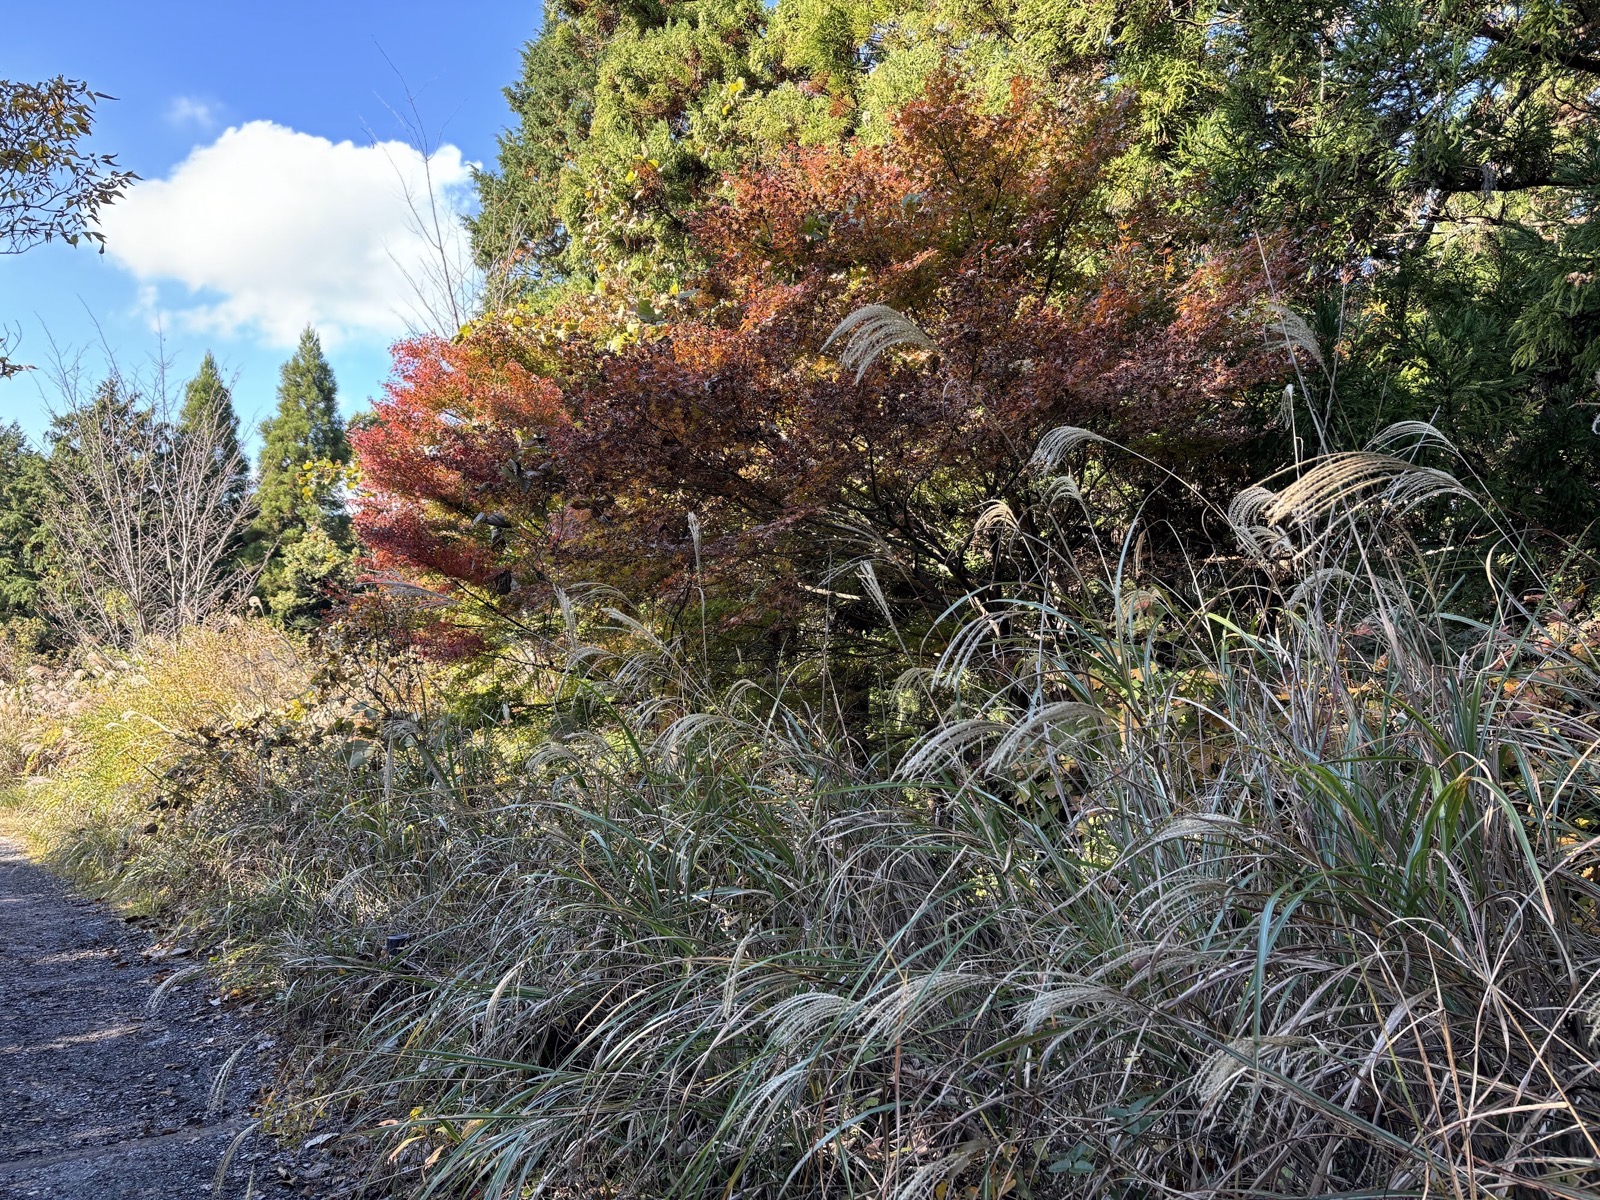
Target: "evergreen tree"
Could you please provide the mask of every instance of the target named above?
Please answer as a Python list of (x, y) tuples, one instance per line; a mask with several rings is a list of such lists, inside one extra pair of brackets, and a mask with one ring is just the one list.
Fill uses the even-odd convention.
[(481, 210), (471, 223), (475, 253), (486, 268), (513, 257), (537, 288), (610, 273), (628, 278), (647, 291), (690, 272), (684, 220), (717, 183), (719, 173), (790, 141), (808, 145), (835, 140), (853, 129), (867, 61), (860, 49), (873, 30), (877, 6), (818, 0), (781, 0), (771, 12), (758, 0), (601, 0), (588, 5), (548, 4), (540, 34), (524, 48), (522, 75), (505, 93), (518, 122), (500, 138), (497, 168), (478, 175)]
[(1072, 56), (1059, 44), (1067, 13), (1089, 5), (1040, 0), (997, 6), (949, 0), (595, 0), (581, 4), (550, 0), (538, 35), (524, 47), (521, 77), (505, 90), (515, 124), (500, 137), (496, 165), (477, 174), (481, 207), (469, 224), (479, 264), (492, 269), (512, 259), (535, 295), (570, 281), (621, 280), (639, 295), (690, 279), (700, 267), (687, 232), (697, 210), (716, 193), (724, 173), (799, 147), (837, 145), (857, 135), (882, 141), (887, 114), (915, 96), (946, 55), (955, 57), (996, 105), (1003, 103), (1013, 77), (1056, 78)]
[(208, 351), (196, 376), (186, 385), (184, 401), (180, 411), (177, 430), (180, 437), (202, 435), (215, 440), (214, 458), (219, 472), (230, 472), (226, 482), (229, 501), (235, 506), (243, 503), (249, 487), (248, 464), (239, 442), (240, 423), (233, 405), (231, 391), (223, 381), (213, 354)]
[(301, 491), (300, 472), (309, 463), (326, 461), (342, 464), (349, 460), (349, 444), (337, 415), (337, 386), (316, 332), (308, 326), (303, 332), (295, 354), (281, 368), (275, 415), (261, 424), (262, 446), (258, 487), (258, 528), (272, 537), (305, 524), (337, 519), (341, 514), (339, 502), (329, 489), (321, 489), (309, 504)]
[[(350, 456), (349, 444), (337, 414), (336, 383), (316, 332), (307, 326), (292, 358), (282, 366), (275, 415), (261, 424), (262, 446), (257, 492), (258, 514), (252, 528), (258, 554), (271, 555), (258, 588), (270, 611), (287, 621), (300, 624), (322, 606), (324, 585), (336, 577), (349, 557), (352, 540), (349, 520), (333, 483), (307, 485), (302, 469), (316, 463), (346, 464)], [(322, 549), (317, 558), (325, 569), (308, 573), (295, 546), (310, 536)], [(327, 544), (338, 549), (337, 563), (326, 552)]]
[(40, 572), (44, 556), (43, 516), (46, 479), (44, 457), (30, 447), (18, 424), (0, 425), (0, 623), (36, 614), (41, 579)]
[[(1408, 0), (1255, 0), (1240, 6), (1212, 0), (1021, 0), (1001, 5), (929, 0), (552, 0), (508, 97), (514, 118), (492, 167), (478, 175), (481, 209), (471, 226), (476, 254), (486, 268), (513, 259), (534, 310), (555, 309), (564, 293), (603, 296), (612, 309), (653, 324), (663, 296), (699, 295), (704, 270), (692, 231), (723, 188), (726, 173), (829, 144), (883, 145), (896, 108), (920, 95), (930, 71), (948, 61), (998, 107), (1016, 75), (1069, 92), (1113, 86), (1134, 106), (1116, 205), (1175, 189), (1189, 245), (1160, 234), (1179, 261), (1204, 254), (1209, 243), (1259, 235), (1292, 238), (1304, 267), (1274, 284), (1341, 360), (1338, 371), (1303, 382), (1300, 403), (1314, 403), (1338, 445), (1358, 445), (1391, 421), (1427, 420), (1441, 430), (1507, 511), (1568, 538), (1600, 532), (1600, 439), (1591, 430), (1600, 357), (1600, 126), (1591, 97), (1600, 82), (1600, 26), (1592, 7), (1542, 0), (1509, 8), (1477, 0), (1427, 5)], [(814, 229), (825, 242), (830, 219), (819, 199)]]

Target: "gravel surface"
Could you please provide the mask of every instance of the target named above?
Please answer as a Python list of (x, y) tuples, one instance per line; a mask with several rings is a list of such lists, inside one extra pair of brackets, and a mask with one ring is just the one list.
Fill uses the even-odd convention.
[(242, 1133), (218, 1193), (225, 1200), (298, 1196), (329, 1200), (351, 1194), (341, 1163), (325, 1153), (292, 1153), (253, 1129), (254, 1108), (276, 1064), (275, 1039), (200, 971), (171, 984), (152, 1013), (150, 999), (161, 983), (193, 963), (193, 947), (152, 945), (149, 937), (100, 906), (77, 897), (56, 878), (29, 862), (17, 844), (0, 839), (0, 1200), (111, 1200), (210, 1196), (223, 1158)]

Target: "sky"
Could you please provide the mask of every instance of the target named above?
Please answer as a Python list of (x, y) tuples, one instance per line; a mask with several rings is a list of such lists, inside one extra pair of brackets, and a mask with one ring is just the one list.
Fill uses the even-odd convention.
[[(518, 74), (520, 47), (538, 30), (540, 0), (484, 0), (465, 6), (397, 0), (276, 0), (272, 3), (79, 0), (69, 13), (42, 0), (8, 0), (0, 46), (0, 79), (37, 81), (65, 73), (117, 98), (99, 108), (91, 147), (142, 178), (102, 219), (107, 251), (52, 244), (0, 259), (0, 325), (13, 334), (12, 358), (42, 366), (76, 358), (87, 376), (103, 375), (108, 357), (125, 373), (153, 379), (159, 359), (180, 388), (209, 348), (234, 386), (235, 408), (251, 430), (273, 409), (278, 371), (307, 323), (317, 328), (339, 383), (342, 412), (350, 416), (380, 392), (391, 342), (428, 321), (438, 251), (419, 234), (411, 203), (432, 193), (459, 212), (471, 207), (471, 166), (493, 163), (497, 135), (511, 120), (502, 91)], [(48, 369), (0, 381), (0, 423), (16, 420), (37, 438), (58, 401)], [(446, 254), (461, 256), (465, 242), (452, 212), (442, 224)]]

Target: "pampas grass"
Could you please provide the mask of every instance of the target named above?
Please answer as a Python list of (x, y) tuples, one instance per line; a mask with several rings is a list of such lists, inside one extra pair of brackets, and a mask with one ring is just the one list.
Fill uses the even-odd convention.
[[(426, 1196), (789, 1197), (1592, 1196), (1600, 1189), (1600, 1077), (1594, 1041), (1600, 998), (1597, 681), (1578, 637), (1553, 637), (1509, 596), (1487, 609), (1453, 613), (1407, 557), (1404, 510), (1426, 490), (1457, 494), (1407, 460), (1376, 450), (1304, 463), (1292, 483), (1235, 505), (1240, 526), (1291, 547), (1286, 576), (1218, 597), (1106, 579), (1068, 592), (1066, 570), (951, 611), (931, 661), (910, 644), (884, 669), (882, 729), (847, 745), (822, 700), (784, 679), (713, 690), (688, 655), (597, 592), (565, 596), (564, 674), (542, 688), (537, 720), (469, 728), (425, 707), (376, 706), (366, 729), (303, 717), (196, 753), (190, 804), (145, 857), (188, 882), (185, 919), (229, 936), (236, 962), (270, 974), (301, 1031), (317, 1087), (305, 1104), (342, 1111), (382, 1140), (396, 1184)], [(1046, 563), (1057, 552), (1014, 513), (989, 523)], [(1046, 470), (1095, 438), (1076, 430), (1043, 449)], [(855, 564), (865, 589), (893, 619), (874, 566)]]
[(860, 383), (866, 372), (877, 358), (890, 348), (903, 345), (937, 353), (938, 345), (912, 321), (892, 308), (880, 305), (867, 305), (854, 310), (837, 325), (821, 347), (824, 352), (836, 343), (843, 343), (840, 361), (847, 369), (855, 369), (855, 382)]

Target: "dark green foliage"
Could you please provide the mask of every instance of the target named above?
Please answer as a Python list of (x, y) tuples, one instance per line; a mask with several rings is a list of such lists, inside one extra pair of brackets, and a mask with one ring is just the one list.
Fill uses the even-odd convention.
[[(1404, 420), (1429, 420), (1459, 448), (1468, 469), (1516, 522), (1574, 537), (1581, 535), (1598, 513), (1594, 480), (1600, 476), (1600, 439), (1592, 431), (1594, 387), (1582, 365), (1582, 345), (1559, 352), (1531, 354), (1522, 332), (1541, 301), (1543, 249), (1496, 237), (1474, 247), (1450, 247), (1405, 264), (1372, 285), (1364, 304), (1346, 311), (1343, 331), (1351, 350), (1340, 367), (1337, 389), (1343, 441), (1355, 445), (1388, 423)], [(1325, 323), (1331, 343), (1338, 329), (1338, 295), (1327, 300)], [(1573, 331), (1582, 334), (1582, 322), (1573, 320)]]
[(471, 226), (478, 259), (490, 266), (510, 251), (528, 255), (535, 273), (549, 273), (563, 259), (569, 240), (558, 213), (559, 178), (569, 149), (586, 137), (592, 115), (595, 74), (593, 60), (575, 23), (547, 13), (545, 32), (524, 47), (522, 80), (506, 89), (507, 98), (521, 125), (501, 135), (498, 172), (483, 172), (477, 177), (483, 209)]
[[(677, 281), (695, 266), (685, 235), (685, 218), (715, 191), (723, 174), (794, 144), (806, 146), (838, 142), (914, 93), (940, 59), (939, 47), (978, 27), (957, 7), (874, 0), (781, 0), (771, 8), (757, 0), (608, 0), (599, 4), (549, 4), (540, 34), (525, 47), (522, 77), (506, 91), (518, 124), (501, 138), (497, 168), (478, 177), (483, 210), (472, 224), (475, 250), (483, 265), (509, 265), (537, 288), (616, 273), (646, 287)], [(973, 61), (1011, 63), (994, 77), (998, 92), (1017, 71), (1028, 72), (1014, 37), (976, 48)]]
[[(332, 570), (306, 571), (292, 552), (298, 541), (314, 532), (334, 546), (347, 558), (351, 545), (350, 521), (332, 481), (309, 478), (306, 468), (315, 464), (342, 465), (350, 460), (349, 442), (338, 416), (336, 383), (316, 333), (309, 326), (303, 333), (294, 356), (282, 367), (275, 415), (262, 423), (262, 445), (257, 493), (258, 514), (251, 530), (257, 554), (269, 556), (258, 590), (272, 612), (300, 618), (322, 606), (320, 583)], [(313, 555), (320, 563), (327, 554)]]
[(1083, 5), (1114, 30), (1109, 66), (1141, 85), (1148, 112), (1146, 155), (1193, 183), (1187, 194), (1215, 213), (1260, 229), (1288, 228), (1299, 236), (1321, 284), (1324, 346), (1339, 349), (1338, 378), (1309, 379), (1313, 402), (1328, 406), (1351, 445), (1392, 420), (1434, 420), (1513, 518), (1576, 537), (1600, 515), (1600, 441), (1591, 432), (1600, 307), (1595, 271), (1600, 242), (1588, 218), (1600, 196), (1600, 157), (1589, 96), (1600, 81), (1600, 32), (1592, 6), (1537, 3), (1512, 11), (1486, 3), (1361, 0), (1334, 5), (1254, 0), (1239, 9), (1148, 10), (1128, 4)]
[(115, 373), (101, 382), (86, 402), (70, 404), (53, 417), (46, 435), (46, 462), (52, 475), (57, 476), (82, 464), (85, 455), (100, 443), (121, 448), (146, 448), (153, 445), (156, 414), (136, 387)]
[(187, 384), (177, 426), (179, 436), (201, 436), (210, 441), (215, 434), (216, 445), (214, 455), (220, 473), (237, 460), (237, 467), (225, 482), (229, 499), (234, 505), (243, 504), (249, 486), (248, 465), (241, 451), (239, 440), (239, 420), (233, 405), (231, 390), (222, 379), (214, 356), (208, 350), (196, 376)]
[(0, 622), (35, 614), (40, 585), (40, 570), (45, 551), (43, 521), (46, 478), (44, 457), (30, 447), (18, 424), (0, 425)]
[(750, 42), (763, 22), (760, 0), (693, 0), (677, 3), (612, 3), (548, 6), (542, 33), (525, 48), (522, 79), (506, 91), (520, 126), (502, 137), (499, 170), (479, 176), (483, 211), (474, 223), (474, 243), (480, 260), (489, 265), (514, 255), (536, 282), (549, 282), (615, 265), (653, 273), (671, 269), (660, 257), (682, 255), (682, 216), (712, 177), (705, 126), (696, 116), (708, 96), (747, 73)]
[(262, 446), (258, 486), (259, 528), (274, 535), (313, 519), (334, 518), (340, 510), (336, 499), (325, 489), (311, 497), (309, 508), (299, 475), (308, 463), (327, 461), (343, 463), (349, 460), (349, 445), (337, 412), (337, 385), (316, 333), (309, 326), (302, 334), (296, 353), (281, 368), (275, 415), (261, 424)]

